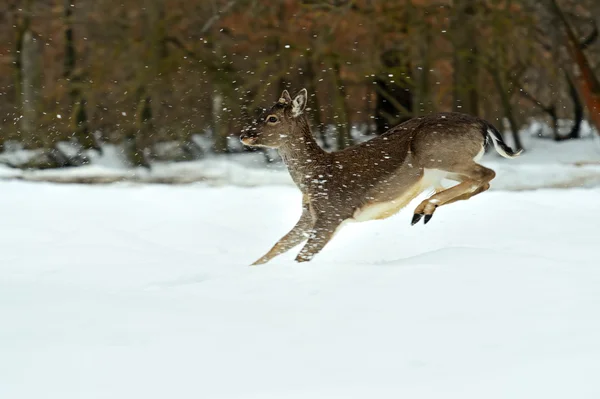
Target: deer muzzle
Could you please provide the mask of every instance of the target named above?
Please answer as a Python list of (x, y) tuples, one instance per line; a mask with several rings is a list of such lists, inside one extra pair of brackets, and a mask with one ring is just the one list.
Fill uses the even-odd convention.
[(256, 133), (256, 127), (252, 126), (248, 127), (242, 131), (242, 133), (240, 137), (240, 141), (245, 145), (252, 146), (252, 145), (256, 145), (256, 143), (258, 139), (258, 135)]
[(245, 145), (251, 146), (255, 144), (257, 140), (257, 137), (250, 136), (244, 133), (240, 137), (240, 141)]

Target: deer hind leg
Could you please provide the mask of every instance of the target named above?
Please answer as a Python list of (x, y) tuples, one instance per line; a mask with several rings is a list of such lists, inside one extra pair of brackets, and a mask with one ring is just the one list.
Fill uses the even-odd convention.
[(458, 176), (459, 184), (448, 189), (438, 192), (429, 198), (421, 202), (415, 211), (412, 221), (412, 225), (418, 223), (423, 216), (425, 225), (432, 217), (437, 207), (461, 200), (467, 200), (473, 196), (485, 191), (490, 187), (489, 183), (495, 176), (495, 172), (476, 163), (473, 163), (467, 167), (462, 168), (458, 167), (448, 171)]
[(258, 265), (266, 263), (275, 257), (286, 252), (307, 239), (310, 231), (313, 226), (313, 219), (307, 203), (303, 203), (303, 211), (299, 220), (294, 227), (273, 246), (270, 251), (257, 260), (251, 265)]
[(488, 190), (490, 188), (490, 184), (486, 182), (486, 184), (480, 187), (473, 192), (471, 193), (466, 193), (454, 198), (447, 202), (443, 205), (447, 205), (454, 202), (462, 200), (467, 200), (472, 197), (483, 192)]

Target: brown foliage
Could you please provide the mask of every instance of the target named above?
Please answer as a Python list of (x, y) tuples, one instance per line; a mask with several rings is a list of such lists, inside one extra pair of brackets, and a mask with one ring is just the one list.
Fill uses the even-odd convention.
[[(22, 115), (18, 74), (19, 31), (25, 22), (39, 44), (42, 70), (35, 135), (24, 143), (30, 147), (49, 147), (75, 136), (72, 118), (79, 112), (70, 94), (75, 87), (85, 99), (85, 115), (89, 132), (101, 131), (105, 142), (135, 142), (141, 151), (163, 141), (189, 142), (192, 135), (220, 127), (225, 135), (235, 135), (255, 109), (272, 102), (282, 88), (310, 87), (314, 91), (312, 116), (317, 123), (338, 125), (339, 130), (348, 132), (348, 124), (371, 123), (375, 110), (376, 78), (408, 90), (415, 105), (411, 113), (451, 110), (458, 96), (469, 102), (468, 111), (492, 119), (512, 113), (516, 124), (537, 113), (538, 106), (516, 94), (521, 87), (545, 104), (553, 104), (561, 117), (569, 116), (561, 102), (570, 102), (569, 86), (562, 79), (565, 59), (560, 41), (547, 40), (558, 30), (535, 0), (487, 0), (474, 2), (466, 0), (343, 0), (284, 0), (268, 2), (248, 0), (102, 0), (78, 0), (73, 7), (71, 20), (74, 32), (75, 69), (65, 76), (65, 24), (62, 0), (30, 0), (30, 12), (18, 0), (8, 0), (0, 7), (0, 77), (0, 144), (7, 139), (26, 141), (17, 122)], [(582, 76), (597, 76), (598, 46), (593, 44), (586, 50), (590, 68)], [(391, 50), (403, 55), (402, 61), (392, 66), (383, 64), (381, 56)], [(577, 13), (592, 15), (594, 1), (577, 3)], [(142, 103), (150, 110), (151, 124), (140, 121)], [(222, 97), (222, 109), (215, 111), (215, 93)], [(456, 37), (457, 30), (464, 27), (469, 36)], [(594, 101), (591, 92), (583, 91), (589, 105)], [(466, 3), (470, 7), (465, 14), (456, 14)], [(403, 104), (389, 98), (397, 109)]]

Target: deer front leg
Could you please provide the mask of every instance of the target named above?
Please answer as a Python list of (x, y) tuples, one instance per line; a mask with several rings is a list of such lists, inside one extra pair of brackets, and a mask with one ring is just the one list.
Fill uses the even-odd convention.
[(320, 252), (331, 239), (340, 225), (342, 220), (336, 220), (317, 217), (307, 242), (297, 256), (295, 260), (298, 262), (304, 262), (309, 261), (319, 252)]
[(301, 217), (294, 227), (273, 246), (272, 249), (251, 265), (256, 265), (263, 264), (275, 257), (286, 252), (308, 238), (308, 234), (313, 224), (312, 216), (309, 210), (309, 206), (306, 202), (303, 206), (303, 211)]

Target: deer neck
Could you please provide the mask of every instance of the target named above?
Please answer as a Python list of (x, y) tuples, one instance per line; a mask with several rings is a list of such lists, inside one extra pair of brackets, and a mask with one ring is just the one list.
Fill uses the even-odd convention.
[(304, 192), (309, 191), (315, 180), (326, 172), (328, 155), (318, 144), (313, 136), (306, 117), (302, 116), (296, 120), (290, 132), (290, 136), (279, 149), (280, 154), (289, 171), (292, 178), (298, 187)]

